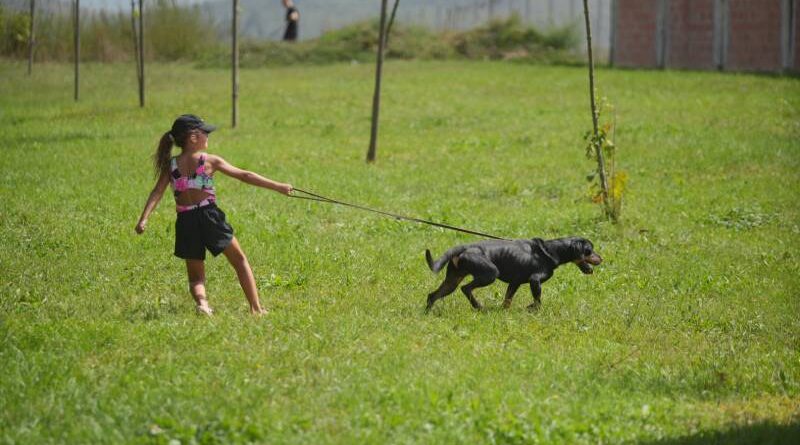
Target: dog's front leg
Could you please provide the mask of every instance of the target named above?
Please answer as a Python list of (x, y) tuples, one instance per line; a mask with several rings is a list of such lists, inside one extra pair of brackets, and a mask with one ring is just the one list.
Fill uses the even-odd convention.
[(534, 302), (527, 307), (531, 311), (536, 311), (540, 308), (541, 304), (541, 296), (542, 290), (540, 281), (538, 279), (534, 279), (530, 281), (531, 294), (532, 293), (534, 300)]
[(503, 303), (503, 308), (507, 309), (511, 306), (514, 295), (519, 288), (520, 284), (516, 283), (510, 283), (506, 291), (505, 297)]

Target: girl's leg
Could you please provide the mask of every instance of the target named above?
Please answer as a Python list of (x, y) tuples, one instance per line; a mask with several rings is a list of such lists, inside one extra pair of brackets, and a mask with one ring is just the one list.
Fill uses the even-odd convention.
[(205, 269), (203, 260), (196, 260), (186, 259), (187, 272), (189, 281), (189, 290), (196, 303), (198, 312), (204, 314), (209, 315), (212, 313), (212, 309), (208, 306), (208, 302), (206, 297), (205, 280)]
[(262, 314), (267, 312), (261, 307), (254, 276), (248, 261), (237, 240), (234, 236), (231, 243), (223, 252), (230, 263), (234, 268), (237, 274), (241, 286), (250, 305), (250, 311), (254, 314)]

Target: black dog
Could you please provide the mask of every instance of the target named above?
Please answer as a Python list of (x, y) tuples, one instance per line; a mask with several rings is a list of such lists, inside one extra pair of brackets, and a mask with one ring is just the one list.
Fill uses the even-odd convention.
[(510, 307), (514, 295), (521, 284), (529, 283), (535, 301), (527, 307), (532, 310), (538, 309), (541, 304), (541, 284), (548, 280), (558, 266), (570, 262), (575, 263), (585, 275), (593, 273), (592, 265), (599, 265), (603, 260), (594, 250), (592, 243), (584, 238), (572, 237), (545, 241), (539, 238), (516, 240), (490, 240), (457, 246), (447, 251), (437, 260), (433, 261), (430, 251), (426, 249), (426, 260), (431, 270), (436, 273), (447, 264), (447, 270), (445, 279), (438, 289), (428, 295), (426, 311), (430, 310), (436, 301), (452, 293), (467, 275), (473, 275), (473, 281), (461, 287), (474, 309), (482, 309), (481, 305), (474, 297), (472, 293), (474, 289), (490, 285), (497, 279), (509, 284), (503, 304), (504, 309)]

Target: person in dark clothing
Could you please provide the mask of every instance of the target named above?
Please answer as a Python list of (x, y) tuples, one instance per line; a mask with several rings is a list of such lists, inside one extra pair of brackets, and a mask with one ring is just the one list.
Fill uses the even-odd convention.
[(298, 36), (299, 18), (300, 18), (299, 11), (295, 8), (293, 0), (283, 0), (283, 4), (286, 9), (286, 29), (282, 39), (285, 41), (296, 41)]

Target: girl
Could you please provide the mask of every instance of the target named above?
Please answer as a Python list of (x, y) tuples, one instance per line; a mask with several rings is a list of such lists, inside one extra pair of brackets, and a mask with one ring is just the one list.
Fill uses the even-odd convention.
[[(174, 254), (186, 261), (190, 293), (195, 300), (198, 313), (209, 315), (213, 312), (206, 299), (204, 262), (206, 249), (216, 256), (222, 252), (236, 271), (240, 284), (249, 303), (251, 313), (259, 315), (267, 312), (261, 307), (255, 281), (250, 265), (222, 211), (215, 205), (216, 197), (212, 175), (217, 171), (249, 184), (266, 188), (288, 195), (294, 190), (290, 184), (276, 182), (249, 171), (243, 170), (231, 165), (219, 156), (207, 154), (209, 134), (217, 128), (194, 115), (186, 114), (177, 118), (170, 131), (164, 134), (153, 157), (157, 180), (134, 231), (140, 234), (144, 232), (149, 216), (159, 202), (169, 184), (173, 188), (177, 212), (175, 249)], [(181, 155), (170, 157), (173, 144), (181, 148)]]

